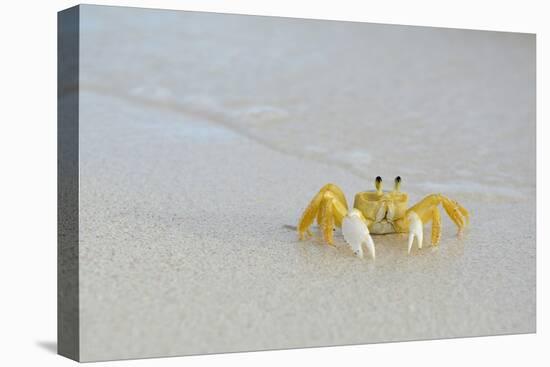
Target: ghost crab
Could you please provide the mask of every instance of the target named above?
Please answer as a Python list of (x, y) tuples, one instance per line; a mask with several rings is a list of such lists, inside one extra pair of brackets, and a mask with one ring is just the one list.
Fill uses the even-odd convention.
[(398, 175), (395, 179), (393, 191), (382, 191), (382, 180), (379, 175), (375, 180), (375, 191), (360, 192), (355, 195), (354, 206), (350, 211), (344, 193), (338, 186), (329, 183), (321, 188), (304, 211), (297, 227), (299, 237), (302, 241), (306, 236), (312, 236), (309, 228), (316, 218), (322, 233), (324, 241), (333, 246), (333, 231), (335, 227), (341, 228), (344, 238), (357, 256), (363, 257), (363, 244), (368, 248), (373, 258), (375, 258), (375, 246), (370, 234), (409, 233), (408, 240), (408, 254), (416, 237), (418, 249), (422, 249), (423, 237), (423, 224), (432, 222), (431, 242), (434, 247), (439, 243), (441, 235), (441, 218), (439, 208), (440, 203), (448, 215), (458, 228), (459, 235), (469, 222), (469, 214), (467, 210), (455, 201), (441, 194), (431, 194), (425, 197), (412, 207), (407, 208), (408, 200), (408, 194), (400, 191), (401, 179)]

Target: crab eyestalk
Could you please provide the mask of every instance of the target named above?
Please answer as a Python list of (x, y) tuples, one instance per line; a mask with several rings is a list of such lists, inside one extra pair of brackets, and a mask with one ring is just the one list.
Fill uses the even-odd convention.
[(375, 180), (375, 187), (378, 194), (382, 194), (382, 178), (379, 176), (377, 176)]
[(400, 190), (401, 181), (401, 177), (399, 176), (398, 175), (395, 179), (394, 191), (399, 192)]

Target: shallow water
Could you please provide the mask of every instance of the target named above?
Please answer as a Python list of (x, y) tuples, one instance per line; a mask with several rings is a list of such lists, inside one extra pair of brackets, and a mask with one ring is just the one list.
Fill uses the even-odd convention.
[(130, 101), (203, 117), (280, 152), (346, 168), (360, 179), (371, 181), (377, 175), (390, 178), (400, 174), (410, 186), (421, 190), (429, 182), (442, 190), (452, 187), (468, 192), (504, 195), (521, 193), (534, 196), (535, 116), (535, 40), (533, 35), (339, 22), (181, 12), (157, 11), (151, 13), (116, 9), (96, 7), (87, 9), (89, 16), (82, 21), (84, 48), (83, 59), (82, 88), (122, 96)]
[[(81, 338), (83, 359), (123, 358), (495, 334), (535, 331), (535, 40), (534, 35), (355, 23), (84, 6), (81, 21), (80, 127), (81, 141)], [(406, 253), (406, 239), (399, 235), (375, 236), (377, 261), (354, 259), (337, 230), (336, 249), (323, 245), (318, 238), (299, 243), (293, 228), (309, 199), (325, 182), (339, 183), (350, 200), (357, 191), (370, 189), (377, 174), (390, 182), (399, 174), (413, 202), (430, 192), (443, 192), (465, 205), (472, 212), (472, 225), (463, 238), (457, 238), (451, 220), (444, 218), (442, 245)]]

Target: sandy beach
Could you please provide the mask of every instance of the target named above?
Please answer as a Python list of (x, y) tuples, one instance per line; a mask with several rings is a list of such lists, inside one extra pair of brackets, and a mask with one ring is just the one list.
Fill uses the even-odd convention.
[[(351, 344), (535, 332), (535, 35), (460, 30), (90, 6), (81, 6), (80, 129), (80, 357), (84, 361)], [(462, 203), (472, 213), (471, 226), (460, 239), (452, 222), (444, 215), (441, 246), (415, 249), (407, 256), (406, 237), (399, 235), (374, 236), (377, 260), (355, 258), (337, 230), (335, 248), (322, 244), (314, 227), (315, 239), (300, 242), (293, 228), (312, 196), (328, 181), (342, 187), (350, 205), (356, 192), (370, 190), (378, 174), (389, 183), (399, 174), (413, 204), (431, 192), (441, 192)]]

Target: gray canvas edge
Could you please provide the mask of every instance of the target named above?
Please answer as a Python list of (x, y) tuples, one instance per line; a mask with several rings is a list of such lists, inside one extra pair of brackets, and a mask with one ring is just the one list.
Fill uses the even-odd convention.
[(58, 222), (57, 270), (57, 347), (58, 354), (78, 361), (80, 356), (79, 343), (79, 251), (78, 247), (79, 235), (79, 126), (78, 116), (79, 112), (79, 7), (77, 6), (58, 12), (58, 112), (57, 152), (58, 204), (57, 218)]

